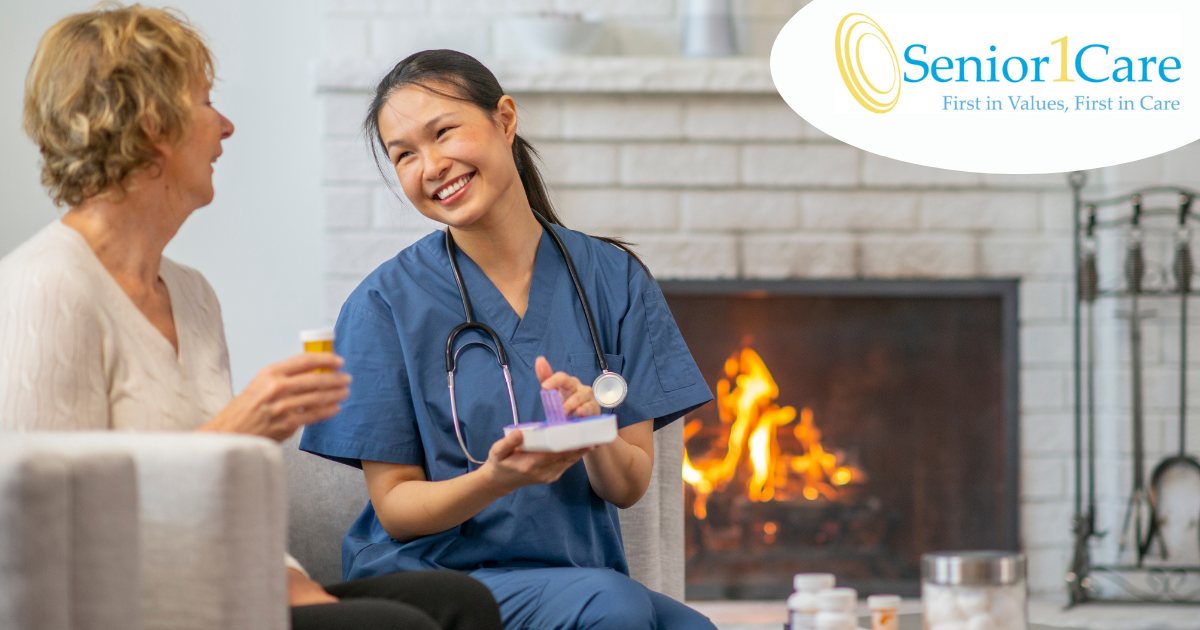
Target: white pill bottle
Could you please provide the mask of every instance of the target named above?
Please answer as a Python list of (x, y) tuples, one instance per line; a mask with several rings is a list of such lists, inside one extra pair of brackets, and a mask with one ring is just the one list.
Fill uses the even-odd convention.
[(856, 613), (857, 593), (853, 588), (831, 588), (818, 592), (817, 599), (820, 611), (816, 617), (816, 624), (817, 630), (858, 630)]
[(788, 613), (788, 630), (816, 630), (816, 616), (819, 611), (817, 592), (823, 590), (833, 588), (836, 582), (835, 575), (827, 573), (803, 573), (794, 575), (793, 581), (795, 592), (787, 599)]
[(1027, 596), (1026, 563), (1023, 555), (1011, 552), (981, 551), (925, 554), (922, 559), (922, 605), (924, 630), (1027, 630)]

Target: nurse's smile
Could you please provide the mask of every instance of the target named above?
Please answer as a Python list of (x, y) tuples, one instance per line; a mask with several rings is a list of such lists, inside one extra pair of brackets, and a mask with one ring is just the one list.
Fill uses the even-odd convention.
[(432, 195), (433, 199), (446, 208), (462, 199), (466, 194), (474, 177), (474, 173), (467, 173), (438, 188)]

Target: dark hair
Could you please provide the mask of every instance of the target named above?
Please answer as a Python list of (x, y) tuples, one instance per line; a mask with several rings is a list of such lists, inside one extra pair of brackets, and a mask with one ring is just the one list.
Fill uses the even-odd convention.
[[(378, 170), (387, 179), (379, 153), (386, 155), (386, 148), (379, 129), (378, 119), (382, 107), (395, 92), (406, 86), (415, 85), (439, 95), (471, 103), (490, 114), (497, 111), (499, 100), (505, 93), (493, 73), (474, 57), (457, 51), (444, 49), (423, 51), (411, 55), (399, 62), (377, 85), (363, 128)], [(518, 134), (512, 143), (512, 155), (531, 209), (552, 224), (566, 227), (554, 210), (537, 163), (539, 156), (536, 150)], [(609, 243), (627, 252), (650, 275), (645, 265), (626, 240), (610, 237), (594, 236), (599, 240)], [(449, 86), (454, 92), (448, 92), (440, 86)]]

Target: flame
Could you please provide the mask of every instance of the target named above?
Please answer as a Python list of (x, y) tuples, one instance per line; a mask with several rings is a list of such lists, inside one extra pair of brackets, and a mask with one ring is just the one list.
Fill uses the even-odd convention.
[(841, 466), (838, 455), (825, 451), (820, 441), (822, 432), (813, 424), (813, 415), (810, 409), (804, 408), (801, 413), (800, 423), (795, 427), (794, 434), (806, 452), (802, 456), (791, 458), (790, 467), (805, 480), (804, 496), (810, 500), (815, 500), (820, 496), (835, 500), (839, 494), (833, 486), (844, 486), (856, 479), (856, 469)]
[[(712, 492), (714, 488), (711, 482), (703, 473), (692, 466), (685, 447), (682, 476), (685, 482), (693, 486), (697, 495), (693, 510), (696, 517), (702, 520), (707, 517), (707, 498)], [(702, 427), (702, 422), (698, 420), (693, 420), (684, 426), (684, 443)]]
[[(840, 495), (836, 487), (863, 480), (866, 476), (859, 469), (842, 465), (840, 453), (826, 451), (820, 442), (821, 432), (813, 423), (812, 410), (803, 408), (794, 434), (804, 450), (801, 455), (781, 454), (777, 435), (778, 428), (792, 423), (798, 417), (795, 407), (772, 404), (779, 395), (778, 387), (760, 356), (747, 347), (725, 362), (725, 377), (717, 383), (717, 406), (722, 424), (729, 424), (725, 457), (701, 464), (694, 463), (685, 447), (683, 466), (683, 480), (693, 487), (696, 496), (692, 511), (698, 519), (706, 519), (708, 498), (733, 480), (745, 451), (751, 472), (747, 487), (747, 495), (752, 501), (765, 502), (775, 499), (777, 488), (786, 485), (789, 471), (795, 472), (802, 484), (801, 495), (812, 502), (823, 496), (832, 500)], [(694, 419), (684, 427), (684, 444), (703, 428), (700, 420)], [(772, 524), (767, 536), (773, 540), (775, 532)]]

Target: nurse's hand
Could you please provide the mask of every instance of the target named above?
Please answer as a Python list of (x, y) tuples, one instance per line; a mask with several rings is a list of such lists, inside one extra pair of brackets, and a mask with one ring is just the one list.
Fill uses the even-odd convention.
[(600, 408), (594, 397), (593, 389), (588, 385), (583, 384), (579, 378), (560, 371), (554, 373), (546, 357), (538, 357), (535, 363), (535, 373), (543, 389), (558, 389), (563, 399), (563, 409), (566, 414), (583, 417), (596, 415), (600, 414)]
[(479, 470), (488, 474), (493, 485), (505, 495), (521, 487), (533, 485), (551, 483), (559, 479), (563, 473), (577, 462), (595, 447), (557, 453), (537, 452), (526, 452), (519, 449), (524, 439), (520, 431), (513, 431), (502, 439), (495, 442), (489, 450), (488, 457), (484, 464)]
[(334, 416), (340, 409), (339, 403), (349, 396), (350, 375), (336, 372), (344, 363), (343, 358), (331, 353), (304, 353), (263, 368), (238, 397), (234, 398), (220, 413), (198, 430), (265, 436), (280, 442), (286, 440), (301, 427)]
[[(653, 467), (654, 447), (652, 422), (644, 421), (618, 429), (617, 440), (588, 450), (584, 459), (590, 485), (597, 495), (624, 510), (635, 504), (646, 492)], [(554, 372), (545, 357), (538, 357), (535, 363), (536, 374), (544, 389), (558, 389), (564, 400), (564, 409), (568, 415), (584, 416), (600, 414), (600, 408), (590, 386), (585, 385), (577, 378), (563, 372)]]

